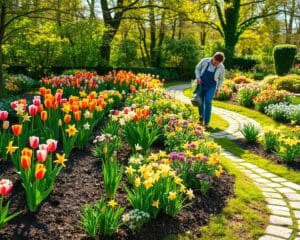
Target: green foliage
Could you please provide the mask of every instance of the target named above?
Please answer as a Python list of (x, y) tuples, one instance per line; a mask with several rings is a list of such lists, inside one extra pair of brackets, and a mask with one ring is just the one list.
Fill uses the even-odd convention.
[(275, 147), (278, 146), (279, 132), (272, 129), (273, 128), (269, 128), (264, 130), (264, 134), (260, 142), (266, 150), (271, 151), (271, 150), (275, 150)]
[(165, 58), (164, 61), (166, 66), (177, 67), (180, 69), (180, 74), (182, 78), (194, 78), (194, 70), (195, 66), (199, 60), (198, 55), (199, 49), (195, 39), (191, 37), (182, 37), (180, 40), (167, 38), (165, 39), (162, 54)]
[(258, 138), (258, 134), (259, 136), (260, 131), (254, 124), (250, 123), (245, 125), (244, 125), (241, 131), (241, 132), (246, 139), (247, 142), (252, 143), (256, 143)]
[(111, 56), (111, 63), (113, 66), (120, 67), (132, 67), (139, 66), (142, 64), (139, 61), (137, 52), (138, 46), (137, 42), (133, 40), (129, 39), (124, 39), (119, 42), (118, 43), (115, 49), (114, 53), (115, 54)]
[(232, 64), (234, 69), (238, 69), (244, 71), (249, 71), (253, 69), (257, 63), (258, 63), (256, 59), (248, 57), (249, 58), (243, 57), (236, 57), (232, 59)]
[(122, 178), (123, 173), (123, 169), (121, 164), (114, 158), (110, 158), (102, 163), (102, 167), (104, 182), (104, 187), (107, 198), (114, 198), (116, 194), (117, 189)]
[(38, 88), (40, 85), (40, 83), (29, 77), (22, 74), (18, 74), (20, 75), (5, 75), (4, 78), (4, 88), (7, 95), (12, 95), (24, 93), (34, 88)]
[(297, 47), (294, 45), (288, 44), (284, 44), (282, 45), (278, 45), (274, 47), (273, 53), (275, 69), (276, 75), (277, 73), (280, 77), (281, 76), (288, 73), (291, 68), (292, 68), (297, 51)]
[[(94, 156), (98, 157), (100, 159), (105, 162), (108, 161), (110, 161), (110, 158), (114, 155), (116, 155), (117, 151), (120, 149), (121, 145), (121, 139), (119, 136), (110, 134), (111, 133), (106, 133), (99, 136), (96, 136), (93, 142), (95, 145), (93, 152)], [(108, 129), (109, 128), (105, 129), (108, 130)]]
[(296, 93), (300, 93), (300, 75), (292, 74), (284, 76), (278, 78), (274, 80), (273, 85), (276, 89), (281, 90), (285, 90)]
[(245, 87), (239, 90), (237, 94), (237, 101), (243, 106), (248, 107), (252, 107), (254, 106), (253, 99), (256, 95), (257, 97), (258, 92), (257, 90)]
[(121, 224), (121, 216), (124, 211), (124, 208), (114, 206), (114, 199), (107, 203), (102, 199), (100, 199), (96, 206), (88, 205), (84, 208), (81, 222), (84, 230), (91, 236), (94, 237), (98, 235), (98, 234), (106, 236), (111, 236), (118, 228)]
[(280, 137), (279, 139), (279, 143), (275, 148), (276, 152), (284, 161), (291, 162), (296, 160), (300, 155), (300, 141), (297, 137), (293, 136), (294, 137)]

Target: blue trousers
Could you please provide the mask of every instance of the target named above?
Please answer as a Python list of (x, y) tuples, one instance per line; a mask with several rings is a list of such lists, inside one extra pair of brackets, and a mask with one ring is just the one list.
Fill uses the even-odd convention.
[(212, 100), (214, 96), (215, 92), (216, 86), (212, 86), (214, 87), (205, 88), (201, 87), (200, 86), (198, 90), (197, 88), (197, 93), (199, 93), (202, 100), (202, 104), (199, 107), (199, 116), (202, 117), (205, 123), (205, 124), (209, 124), (211, 116), (212, 106)]

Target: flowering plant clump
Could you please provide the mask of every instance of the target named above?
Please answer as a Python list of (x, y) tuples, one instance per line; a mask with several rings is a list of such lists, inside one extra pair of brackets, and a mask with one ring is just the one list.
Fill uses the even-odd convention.
[(252, 82), (253, 80), (248, 78), (245, 76), (239, 75), (241, 76), (237, 76), (233, 78), (233, 81), (235, 84), (248, 83)]
[(290, 102), (291, 96), (292, 95), (288, 92), (284, 90), (277, 90), (273, 88), (268, 88), (268, 89), (261, 91), (254, 99), (255, 108), (261, 112), (265, 113), (265, 107), (271, 104), (275, 104), (281, 102)]
[(0, 124), (2, 121), (2, 130), (0, 130), (0, 157), (4, 160), (6, 160), (7, 157), (6, 148), (9, 142), (9, 136), (10, 138), (9, 131), (9, 125), (10, 125), (9, 121), (7, 121), (9, 113), (7, 112), (9, 111), (1, 111), (0, 109)]
[(233, 90), (231, 86), (229, 85), (223, 84), (223, 85), (220, 90), (218, 96), (215, 97), (215, 99), (220, 100), (230, 100), (232, 96), (233, 92)]
[(113, 235), (117, 230), (121, 224), (121, 217), (125, 209), (117, 206), (117, 202), (113, 199), (107, 202), (103, 199), (100, 199), (98, 203), (93, 207), (92, 205), (88, 205), (84, 208), (81, 222), (83, 228), (90, 236), (95, 237), (98, 235), (109, 236)]
[(296, 137), (291, 137), (283, 136), (283, 135), (279, 137), (279, 142), (278, 146), (275, 147), (276, 152), (283, 160), (288, 162), (295, 161), (300, 155), (300, 139), (299, 139)]
[(134, 109), (127, 107), (122, 111), (115, 111), (113, 117), (112, 115), (112, 120), (119, 121), (119, 123), (122, 127), (122, 134), (130, 146), (133, 152), (142, 151), (140, 152), (147, 153), (150, 147), (159, 136), (159, 132), (161, 127), (160, 124), (156, 124), (154, 118), (150, 116), (150, 110), (148, 106), (144, 106), (144, 108), (138, 108)]
[(211, 154), (209, 157), (202, 154), (192, 155), (191, 152), (183, 153), (184, 152), (177, 153), (179, 152), (171, 152), (169, 156), (171, 163), (172, 168), (175, 169), (177, 174), (183, 179), (183, 183), (188, 187), (196, 191), (200, 191), (202, 195), (205, 195), (209, 189), (212, 185), (213, 179), (216, 177), (220, 177), (223, 170), (221, 165), (219, 165), (219, 159), (217, 154)]
[[(39, 138), (35, 136), (31, 137), (29, 142), (30, 148), (27, 147), (22, 149), (21, 156), (17, 156), (17, 158), (20, 163), (20, 175), (25, 192), (28, 207), (30, 212), (35, 212), (43, 200), (46, 199), (53, 189), (55, 180), (67, 160), (65, 158), (65, 154), (56, 153), (56, 159), (54, 162), (52, 159), (52, 154), (56, 151), (57, 145), (57, 141), (52, 139), (47, 140), (46, 144), (39, 144)], [(53, 167), (53, 162), (55, 164)]]
[(151, 217), (155, 219), (160, 212), (163, 212), (174, 217), (184, 206), (184, 194), (191, 200), (194, 196), (192, 190), (187, 190), (181, 178), (175, 175), (176, 173), (169, 164), (169, 160), (166, 155), (162, 155), (160, 158), (156, 158), (156, 161), (153, 161), (153, 157), (149, 159), (149, 163), (138, 165), (136, 169), (130, 165), (126, 168), (125, 172), (128, 176), (128, 179), (132, 179), (131, 185), (125, 187), (127, 193), (127, 197), (133, 208), (149, 213)]
[(164, 135), (166, 139), (165, 143), (166, 145), (166, 150), (169, 151), (183, 151), (183, 146), (185, 143), (195, 141), (201, 139), (205, 139), (206, 137), (203, 128), (200, 124), (195, 122), (191, 120), (177, 119), (171, 119), (168, 123), (164, 128)]
[(3, 204), (4, 200), (4, 196), (9, 194), (12, 191), (13, 185), (11, 181), (7, 179), (1, 179), (0, 182), (0, 229), (9, 221), (14, 218), (21, 213), (21, 211), (13, 213), (14, 214), (8, 215), (9, 205), (9, 201), (4, 207)]
[(260, 142), (266, 150), (270, 151), (275, 150), (276, 146), (278, 146), (280, 133), (279, 131), (273, 128), (266, 128), (265, 130), (264, 128), (264, 133), (260, 140)]
[(122, 216), (122, 223), (128, 226), (131, 231), (136, 232), (138, 232), (144, 224), (148, 222), (150, 220), (150, 216), (149, 213), (141, 211), (138, 209), (134, 209), (130, 211)]
[(280, 122), (291, 122), (296, 124), (300, 124), (300, 105), (294, 105), (284, 102), (276, 104), (271, 104), (265, 107), (265, 113), (273, 119)]
[(243, 84), (239, 85), (236, 99), (242, 106), (249, 107), (253, 107), (254, 105), (253, 99), (258, 95), (261, 90), (261, 88), (258, 84), (254, 83), (251, 83), (247, 84)]
[(118, 136), (112, 136), (111, 134), (107, 133), (108, 134), (104, 134), (96, 136), (93, 142), (95, 145), (94, 150), (93, 148), (93, 153), (95, 156), (100, 158), (101, 160), (106, 161), (110, 159), (113, 155), (116, 155), (117, 151), (120, 149), (121, 145), (121, 138)]

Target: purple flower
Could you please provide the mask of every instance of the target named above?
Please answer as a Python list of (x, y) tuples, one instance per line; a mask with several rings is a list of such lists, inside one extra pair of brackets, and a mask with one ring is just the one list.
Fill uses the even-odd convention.
[(191, 168), (187, 171), (191, 174), (194, 173), (194, 169), (192, 168)]
[(178, 154), (178, 158), (180, 161), (184, 161), (185, 157), (185, 154), (181, 152), (181, 153)]
[(202, 161), (207, 162), (208, 161), (208, 157), (207, 156), (203, 156), (201, 159)]
[(196, 176), (196, 178), (201, 179), (205, 178), (206, 174), (202, 173), (198, 173)]
[(176, 152), (171, 152), (170, 155), (171, 160), (173, 161), (178, 159), (178, 153)]

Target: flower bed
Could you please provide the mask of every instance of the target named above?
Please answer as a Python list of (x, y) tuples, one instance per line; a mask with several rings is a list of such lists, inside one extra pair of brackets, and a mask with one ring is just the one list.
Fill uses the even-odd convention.
[[(208, 220), (209, 214), (219, 212), (225, 201), (233, 192), (233, 180), (223, 172), (218, 159), (219, 147), (210, 140), (199, 124), (181, 117), (190, 115), (187, 107), (176, 102), (157, 88), (159, 81), (148, 76), (134, 75), (124, 72), (120, 72), (105, 78), (118, 89), (126, 92), (130, 91), (134, 93), (125, 103), (126, 107), (122, 110), (111, 110), (120, 100), (118, 93), (106, 91), (98, 93), (89, 88), (85, 89), (75, 78), (73, 88), (79, 88), (78, 96), (71, 96), (67, 99), (63, 98), (63, 90), (55, 89), (55, 94), (45, 88), (41, 89), (43, 103), (39, 97), (35, 97), (32, 105), (27, 108), (25, 101), (18, 101), (12, 104), (20, 119), (20, 123), (12, 126), (12, 133), (5, 128), (1, 133), (7, 140), (7, 144), (1, 145), (7, 154), (1, 153), (5, 158), (12, 159), (13, 166), (7, 161), (0, 177), (12, 178), (16, 184), (12, 196), (12, 206), (11, 211), (25, 209), (24, 214), (10, 222), (1, 232), (6, 238), (13, 238), (12, 234), (18, 234), (18, 237), (34, 239), (46, 238), (49, 234), (58, 238), (80, 238), (86, 236), (85, 232), (91, 236), (103, 235), (126, 239), (141, 238), (158, 223), (167, 225), (166, 231), (157, 231), (161, 234), (181, 233), (188, 229), (194, 229)], [(93, 147), (85, 147), (93, 130), (101, 123), (106, 111), (111, 113), (107, 124), (102, 130), (103, 136), (96, 137)], [(140, 213), (144, 220), (132, 222), (128, 214), (132, 208), (137, 209), (135, 214)], [(135, 94), (138, 88), (146, 88), (152, 90)], [(7, 115), (4, 111), (1, 116), (3, 121), (7, 121)], [(23, 194), (25, 189), (27, 204), (26, 208)], [(57, 151), (55, 162), (51, 157)], [(72, 88), (66, 81), (66, 89)], [(39, 133), (40, 139), (31, 133)], [(24, 225), (24, 220), (32, 226)], [(14, 168), (21, 173), (20, 177)], [(62, 169), (66, 164), (67, 170)], [(205, 202), (213, 198), (213, 201)]]

